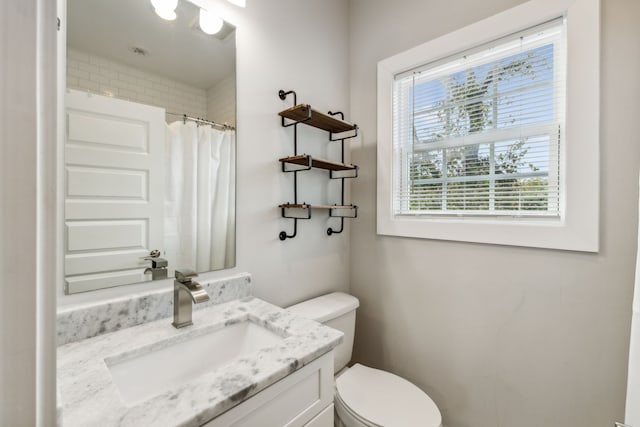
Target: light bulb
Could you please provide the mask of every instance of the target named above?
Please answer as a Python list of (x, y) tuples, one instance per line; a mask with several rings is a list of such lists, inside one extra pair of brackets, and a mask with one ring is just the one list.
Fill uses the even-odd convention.
[(210, 11), (201, 8), (199, 18), (200, 29), (207, 34), (211, 35), (215, 34), (221, 30), (223, 26), (224, 22), (218, 15)]
[(151, 0), (151, 4), (152, 4), (157, 15), (166, 20), (176, 20), (176, 15), (175, 10), (178, 4), (178, 0)]
[(227, 0), (231, 3), (237, 6), (244, 8), (246, 5), (246, 0)]

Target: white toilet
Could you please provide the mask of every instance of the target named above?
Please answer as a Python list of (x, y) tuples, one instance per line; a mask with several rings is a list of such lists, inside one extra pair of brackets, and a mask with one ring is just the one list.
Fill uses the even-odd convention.
[(335, 350), (335, 378), (336, 388), (334, 398), (336, 427), (442, 427), (440, 411), (430, 397), (410, 382), (391, 373), (357, 364), (349, 368), (345, 367), (351, 359), (355, 328), (355, 313), (359, 303), (358, 299), (348, 294), (337, 292), (318, 297), (292, 306), (287, 309), (298, 315), (315, 320), (344, 333), (344, 341)]

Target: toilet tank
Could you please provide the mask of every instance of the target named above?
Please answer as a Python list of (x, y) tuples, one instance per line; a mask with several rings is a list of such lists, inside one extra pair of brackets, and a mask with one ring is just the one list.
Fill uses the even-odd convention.
[(343, 342), (334, 349), (334, 371), (337, 372), (346, 366), (351, 359), (354, 339), (356, 310), (359, 306), (359, 301), (355, 296), (340, 292), (336, 292), (308, 300), (286, 308), (297, 315), (311, 319), (338, 330), (344, 333), (344, 337)]

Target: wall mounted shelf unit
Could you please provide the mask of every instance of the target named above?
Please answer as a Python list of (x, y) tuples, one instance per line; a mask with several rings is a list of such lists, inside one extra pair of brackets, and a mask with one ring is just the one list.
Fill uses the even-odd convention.
[[(294, 106), (278, 113), (283, 127), (294, 127), (293, 135), (294, 143), (294, 155), (279, 159), (283, 172), (294, 174), (294, 202), (279, 205), (282, 217), (294, 220), (294, 229), (292, 235), (284, 231), (280, 232), (279, 237), (283, 241), (289, 238), (294, 238), (297, 234), (297, 221), (301, 219), (307, 220), (311, 218), (312, 209), (320, 209), (328, 211), (329, 217), (340, 218), (340, 229), (327, 228), (328, 236), (341, 233), (344, 229), (344, 218), (357, 218), (358, 207), (352, 204), (345, 204), (344, 197), (344, 179), (357, 178), (359, 169), (356, 165), (345, 163), (344, 143), (346, 139), (355, 138), (358, 134), (358, 126), (344, 120), (344, 114), (340, 112), (334, 112), (322, 113), (307, 104), (298, 104), (296, 92), (280, 90), (278, 95), (282, 101), (292, 94)], [(339, 204), (311, 204), (298, 202), (298, 189), (297, 174), (314, 168), (329, 171), (329, 179), (341, 179), (341, 195)], [(297, 154), (297, 127), (299, 123), (329, 132), (329, 140), (341, 142), (341, 162), (318, 158), (307, 154)]]

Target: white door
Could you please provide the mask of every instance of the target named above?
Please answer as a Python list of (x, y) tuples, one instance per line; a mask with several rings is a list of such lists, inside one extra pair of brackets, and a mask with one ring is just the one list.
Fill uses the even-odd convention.
[(165, 140), (165, 109), (72, 90), (66, 95), (67, 136), (65, 148), (65, 172), (66, 176), (65, 201), (65, 274), (67, 293), (73, 293), (145, 281), (144, 269), (147, 265), (142, 258), (154, 249), (163, 250), (164, 241), (163, 236), (163, 164)]

